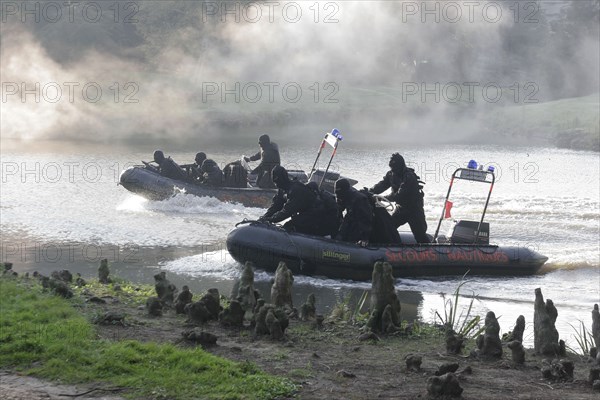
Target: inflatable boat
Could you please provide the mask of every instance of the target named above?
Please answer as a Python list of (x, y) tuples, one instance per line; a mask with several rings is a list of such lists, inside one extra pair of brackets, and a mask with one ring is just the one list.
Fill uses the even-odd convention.
[(294, 274), (361, 281), (371, 280), (373, 265), (378, 260), (387, 261), (392, 265), (394, 277), (438, 276), (454, 275), (501, 275), (514, 276), (535, 274), (548, 259), (527, 247), (502, 247), (493, 245), (438, 243), (417, 245), (411, 233), (401, 233), (402, 245), (362, 247), (355, 244), (319, 237), (287, 232), (283, 228), (263, 223), (253, 222), (237, 228), (228, 235), (227, 248), (232, 257), (240, 263), (251, 261), (259, 268), (269, 271), (275, 271), (279, 262), (284, 261)]
[[(206, 196), (216, 198), (224, 202), (239, 203), (247, 207), (259, 207), (266, 208), (270, 206), (273, 197), (276, 193), (277, 189), (266, 189), (255, 187), (255, 180), (250, 180), (247, 188), (221, 187), (213, 187), (177, 180), (162, 176), (157, 170), (150, 165), (137, 165), (125, 169), (120, 176), (119, 184), (131, 192), (152, 200), (165, 200), (179, 193), (184, 193), (202, 197)], [(321, 178), (325, 175), (321, 187), (333, 193), (333, 185), (340, 175), (334, 172), (325, 172), (316, 169), (311, 176), (311, 181), (321, 182)], [(289, 170), (290, 178), (306, 183), (309, 179), (303, 170)], [(353, 186), (358, 181), (347, 178)]]
[(121, 173), (119, 182), (123, 187), (131, 192), (142, 196), (151, 200), (163, 200), (171, 197), (178, 193), (182, 193), (191, 194), (197, 196), (204, 196), (213, 197), (225, 202), (239, 203), (249, 207), (268, 207), (276, 191), (275, 189), (264, 189), (252, 187), (244, 188), (213, 187), (205, 186), (198, 184), (176, 180), (163, 176), (151, 167), (143, 165), (128, 167)]
[[(191, 181), (185, 181), (175, 180), (161, 175), (156, 167), (150, 163), (142, 161), (143, 165), (137, 165), (128, 168), (121, 172), (119, 184), (131, 192), (152, 200), (162, 200), (167, 199), (179, 193), (191, 194), (202, 197), (204, 196), (213, 197), (225, 202), (239, 203), (247, 207), (269, 207), (277, 190), (261, 188), (257, 185), (257, 176), (250, 173), (251, 169), (246, 161), (244, 155), (238, 162), (245, 172), (241, 184), (236, 187), (215, 187), (207, 186)], [(326, 132), (322, 140), (309, 176), (302, 170), (288, 170), (289, 177), (303, 183), (315, 182), (320, 189), (333, 193), (335, 181), (341, 178), (347, 179), (351, 186), (355, 185), (358, 181), (342, 176), (338, 173), (329, 170), (334, 156), (343, 138), (338, 129), (334, 129), (330, 132)], [(327, 145), (331, 146), (332, 152), (325, 170), (317, 169), (317, 163), (323, 150)], [(192, 167), (189, 165), (181, 167)]]
[[(489, 224), (483, 222), (495, 178), (493, 171), (483, 171), (470, 168), (460, 168), (453, 175), (440, 222), (430, 244), (417, 244), (411, 233), (401, 233), (401, 244), (362, 247), (356, 244), (286, 231), (282, 227), (254, 221), (245, 221), (227, 236), (227, 249), (234, 259), (242, 264), (250, 260), (259, 268), (273, 272), (281, 260), (296, 274), (362, 281), (371, 279), (374, 262), (381, 260), (392, 264), (394, 277), (440, 276), (455, 275), (494, 275), (515, 276), (536, 274), (548, 258), (527, 247), (517, 246), (501, 246), (489, 244)], [(458, 179), (491, 183), (490, 189), (481, 220), (477, 221), (456, 220), (448, 236), (438, 235), (441, 220), (448, 217), (447, 206), (453, 182)]]

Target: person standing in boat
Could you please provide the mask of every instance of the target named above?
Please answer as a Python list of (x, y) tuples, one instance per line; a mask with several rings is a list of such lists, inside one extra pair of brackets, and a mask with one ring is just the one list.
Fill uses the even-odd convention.
[(291, 180), (288, 175), (287, 170), (281, 166), (276, 166), (271, 170), (272, 180), (278, 189), (278, 193), (274, 196), (272, 204), (263, 216), (258, 219), (261, 221), (275, 223), (291, 218), (289, 221), (284, 224), (284, 229), (300, 233), (323, 236), (331, 234), (332, 229), (322, 222), (327, 221), (327, 212), (325, 207), (318, 207), (317, 194), (306, 185), (296, 180)]
[(404, 158), (398, 153), (393, 153), (389, 162), (390, 171), (388, 171), (381, 181), (368, 190), (375, 194), (379, 194), (391, 187), (391, 192), (386, 198), (390, 201), (397, 203), (397, 207), (392, 216), (396, 229), (403, 224), (408, 223), (415, 239), (419, 243), (429, 243), (430, 241), (426, 233), (427, 229), (427, 225), (424, 212), (424, 204), (423, 200), (424, 196), (422, 182), (413, 169), (406, 166)]
[(154, 160), (158, 167), (159, 173), (163, 176), (173, 179), (183, 181), (187, 181), (188, 179), (186, 174), (182, 168), (174, 161), (169, 157), (166, 158), (161, 150), (156, 150), (153, 155)]
[(345, 211), (339, 230), (336, 236), (337, 240), (356, 243), (362, 246), (368, 245), (372, 229), (373, 219), (373, 211), (368, 197), (364, 194), (351, 187), (348, 180), (342, 178), (335, 182), (334, 190), (338, 205), (340, 214)]
[(207, 159), (202, 162), (201, 172), (203, 173), (202, 178), (202, 185), (215, 187), (219, 187), (223, 186), (224, 181), (224, 177), (223, 173), (215, 161), (211, 159)]
[(245, 162), (260, 160), (260, 164), (250, 173), (258, 175), (257, 182), (258, 187), (263, 188), (274, 188), (275, 186), (271, 178), (271, 172), (274, 167), (280, 165), (280, 156), (278, 146), (276, 143), (270, 141), (270, 137), (266, 134), (260, 136), (258, 142), (261, 150), (254, 155), (249, 157), (244, 157)]

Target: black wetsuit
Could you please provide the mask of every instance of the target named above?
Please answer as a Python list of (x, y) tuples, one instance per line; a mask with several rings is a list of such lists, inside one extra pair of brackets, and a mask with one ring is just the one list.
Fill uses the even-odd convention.
[(283, 226), (288, 230), (296, 231), (300, 233), (323, 236), (331, 233), (324, 228), (322, 222), (326, 216), (326, 211), (324, 207), (320, 207), (316, 194), (303, 183), (296, 181), (291, 181), (287, 189), (279, 189), (277, 194), (273, 198), (272, 204), (263, 216), (267, 221), (275, 223), (291, 218), (292, 219)]
[(324, 190), (310, 188), (317, 195), (313, 211), (315, 220), (318, 220), (316, 230), (318, 235), (323, 236), (329, 235), (334, 239), (340, 227), (340, 220), (338, 206), (334, 195)]
[(345, 194), (343, 199), (338, 198), (338, 207), (341, 214), (345, 209), (346, 213), (343, 217), (336, 239), (349, 242), (355, 243), (359, 241), (369, 241), (372, 229), (373, 213), (369, 198), (365, 194), (360, 192), (353, 188), (349, 188), (349, 192)]
[(188, 177), (183, 169), (169, 157), (162, 159), (159, 165), (159, 171), (161, 175), (173, 179), (183, 181), (187, 181)]
[(211, 160), (204, 160), (202, 167), (203, 175), (202, 184), (208, 186), (219, 187), (223, 186), (224, 180), (224, 176), (221, 170), (215, 162)]
[(392, 215), (393, 222), (396, 228), (408, 222), (415, 239), (419, 243), (429, 243), (429, 239), (426, 233), (427, 227), (423, 206), (424, 206), (423, 199), (424, 196), (419, 178), (411, 168), (404, 168), (403, 173), (397, 173), (391, 170), (387, 172), (383, 179), (370, 190), (372, 193), (379, 194), (391, 187), (391, 194), (387, 196), (388, 200), (395, 202), (398, 206)]
[(258, 174), (257, 185), (262, 188), (273, 188), (275, 187), (271, 179), (271, 172), (274, 167), (280, 164), (280, 156), (277, 143), (271, 142), (262, 146), (260, 151), (254, 155), (247, 158), (251, 161), (261, 160), (260, 164), (255, 169), (251, 171), (251, 174)]
[(196, 183), (201, 183), (203, 180), (203, 173), (201, 169), (201, 165), (199, 165), (196, 163), (190, 165), (190, 170), (189, 174), (192, 181)]

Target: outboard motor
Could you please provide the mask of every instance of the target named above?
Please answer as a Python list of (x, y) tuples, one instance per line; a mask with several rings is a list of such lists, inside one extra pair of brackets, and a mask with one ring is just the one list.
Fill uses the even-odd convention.
[[(334, 194), (334, 186), (336, 181), (341, 178), (341, 174), (337, 172), (327, 171), (326, 173), (322, 170), (314, 170), (310, 178), (310, 182), (316, 182), (317, 184), (321, 183), (320, 188)], [(347, 179), (352, 187), (356, 182), (350, 179)]]
[(246, 169), (242, 166), (240, 162), (234, 162), (227, 165), (224, 169), (224, 187), (242, 188), (246, 188), (248, 185), (248, 173)]
[[(449, 233), (450, 242), (454, 244), (474, 244), (479, 222), (475, 221), (457, 220)], [(483, 222), (480, 229), (477, 244), (489, 245), (489, 223)]]

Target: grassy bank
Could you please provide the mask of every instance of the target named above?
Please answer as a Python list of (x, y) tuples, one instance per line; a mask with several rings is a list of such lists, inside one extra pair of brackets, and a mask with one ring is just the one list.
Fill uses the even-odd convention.
[(99, 382), (109, 385), (129, 388), (125, 396), (135, 398), (165, 398), (250, 399), (268, 399), (291, 395), (296, 388), (289, 380), (271, 376), (262, 372), (252, 363), (236, 363), (212, 355), (199, 348), (182, 349), (169, 344), (143, 343), (131, 340), (115, 342), (97, 339), (94, 328), (74, 307), (80, 300), (66, 300), (44, 292), (38, 284), (26, 279), (21, 280), (2, 277), (0, 283), (0, 368), (17, 369), (25, 373), (51, 379), (59, 379), (64, 383)]
[(587, 150), (600, 151), (600, 120), (597, 112), (600, 106), (598, 93), (590, 96), (552, 101), (543, 103), (520, 105), (498, 108), (492, 111), (489, 116), (490, 126), (494, 126), (498, 134), (508, 138), (533, 140), (543, 138), (547, 139), (549, 143), (560, 147)]

